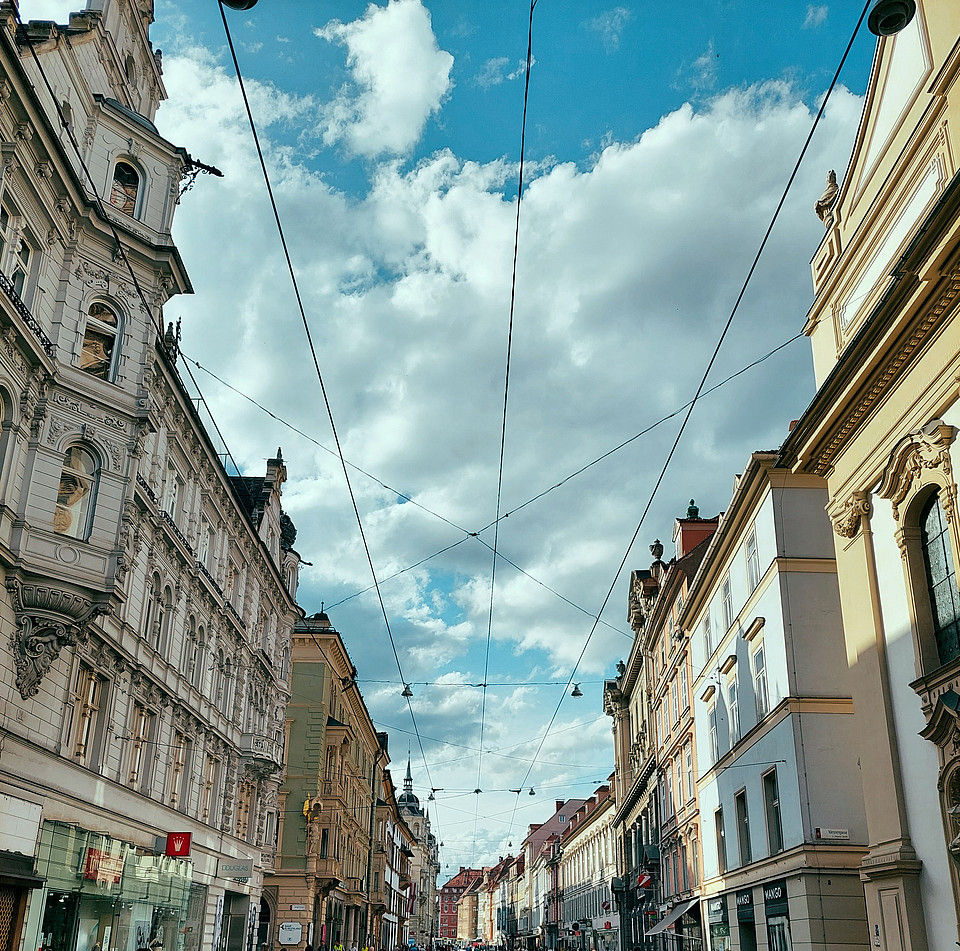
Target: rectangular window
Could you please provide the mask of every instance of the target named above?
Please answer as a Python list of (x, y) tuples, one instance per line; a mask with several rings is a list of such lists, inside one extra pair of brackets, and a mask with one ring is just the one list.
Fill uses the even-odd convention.
[(705, 648), (705, 657), (709, 658), (713, 651), (711, 620), (709, 608), (703, 618), (703, 633)]
[(681, 757), (679, 754), (675, 763), (675, 773), (677, 793), (677, 808), (679, 809), (683, 807), (685, 800), (685, 791), (684, 787), (682, 763)]
[(149, 746), (153, 738), (154, 714), (139, 703), (135, 703), (131, 734), (130, 769), (128, 779), (129, 786), (134, 789), (144, 789), (149, 782), (150, 751)]
[(681, 661), (679, 677), (680, 701), (680, 706), (681, 710), (686, 710), (689, 705), (688, 690), (688, 679), (686, 665), (686, 658), (684, 657)]
[(722, 807), (716, 810), (714, 815), (715, 819), (716, 843), (718, 856), (719, 870), (721, 874), (727, 872), (727, 856), (726, 851), (723, 812)]
[[(185, 733), (177, 731), (174, 735), (171, 754), (171, 767), (168, 796), (170, 805), (175, 809), (181, 807), (180, 800), (187, 788), (186, 780), (191, 742)], [(189, 803), (183, 803), (182, 807), (185, 812)]]
[(764, 805), (769, 853), (773, 855), (783, 851), (783, 836), (780, 809), (777, 773), (775, 768), (763, 775), (762, 779), (763, 785)]
[(70, 743), (74, 759), (81, 765), (91, 767), (96, 766), (94, 752), (100, 730), (102, 709), (106, 685), (104, 678), (100, 677), (93, 669), (81, 664), (77, 672), (73, 693), (74, 709)]
[(757, 587), (760, 579), (760, 568), (755, 529), (752, 528), (746, 540), (746, 556), (748, 587), (751, 592)]
[(673, 722), (676, 725), (679, 721), (680, 706), (679, 701), (679, 692), (677, 688), (677, 682), (675, 681), (671, 686), (670, 690), (671, 698)]
[(735, 805), (740, 864), (746, 865), (752, 862), (752, 854), (749, 825), (746, 791), (744, 788), (735, 795)]
[(768, 711), (769, 705), (764, 649), (762, 642), (753, 655), (754, 687), (757, 717), (758, 721), (762, 719)]
[(690, 844), (692, 886), (697, 887), (700, 881), (699, 868), (699, 862), (698, 841), (696, 837), (692, 837)]
[(684, 753), (685, 763), (686, 786), (687, 798), (692, 800), (694, 793), (694, 788), (695, 784), (693, 764), (692, 747), (691, 743), (686, 745)]
[(714, 764), (719, 760), (719, 753), (717, 721), (717, 710), (715, 704), (709, 708), (708, 714), (709, 734), (709, 738), (711, 757), (711, 763)]
[(733, 621), (733, 613), (732, 590), (729, 575), (722, 583), (721, 591), (722, 611), (723, 627), (724, 631), (728, 631), (732, 625)]
[(686, 842), (681, 843), (680, 860), (682, 880), (682, 888), (685, 892), (690, 886), (688, 862), (688, 850)]
[(218, 769), (219, 763), (214, 757), (208, 754), (206, 758), (200, 798), (201, 820), (208, 823), (216, 813), (217, 799), (216, 793)]
[(738, 688), (737, 677), (735, 676), (727, 683), (727, 698), (729, 733), (729, 737), (731, 746), (735, 745), (738, 741), (740, 737), (740, 727), (738, 707)]

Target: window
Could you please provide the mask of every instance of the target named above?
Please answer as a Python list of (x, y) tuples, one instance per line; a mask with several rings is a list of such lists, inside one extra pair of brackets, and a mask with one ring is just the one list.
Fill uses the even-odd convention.
[(723, 580), (721, 589), (722, 613), (724, 631), (729, 630), (733, 622), (733, 613), (732, 592), (730, 579), (729, 576)]
[(695, 887), (699, 885), (700, 876), (699, 873), (699, 861), (698, 840), (695, 835), (690, 838), (691, 874), (692, 886)]
[(708, 715), (709, 740), (711, 756), (711, 763), (716, 763), (719, 759), (718, 730), (717, 728), (718, 724), (717, 709), (715, 704), (709, 708)]
[(115, 371), (117, 343), (120, 327), (118, 315), (104, 303), (96, 302), (89, 308), (80, 359), (80, 369), (96, 378), (109, 381), (114, 378)]
[(705, 648), (705, 656), (708, 657), (712, 654), (713, 650), (710, 612), (708, 610), (703, 619), (703, 633)]
[(759, 722), (768, 712), (769, 706), (766, 669), (763, 644), (761, 643), (757, 648), (753, 655), (754, 688), (757, 718)]
[(167, 471), (163, 494), (162, 507), (167, 514), (174, 518), (177, 513), (177, 506), (180, 495), (180, 491), (182, 482), (176, 468), (171, 461), (167, 463)]
[(675, 771), (677, 791), (677, 808), (681, 809), (685, 803), (683, 772), (681, 754), (676, 759)]
[(714, 815), (715, 821), (716, 841), (719, 871), (721, 874), (726, 872), (728, 867), (726, 850), (723, 811), (722, 807), (716, 810)]
[(755, 529), (752, 528), (746, 540), (746, 556), (748, 587), (751, 592), (757, 587), (760, 579), (760, 568)]
[(243, 781), (238, 783), (235, 822), (235, 836), (246, 841), (249, 831), (249, 821), (254, 788), (250, 782)]
[(95, 492), (98, 469), (96, 461), (90, 452), (79, 446), (71, 446), (64, 454), (53, 521), (53, 528), (56, 533), (82, 539), (87, 537), (92, 511), (92, 502)]
[(762, 777), (764, 805), (769, 853), (773, 855), (783, 850), (783, 837), (780, 808), (777, 773), (775, 767)]
[(960, 657), (960, 601), (948, 527), (939, 499), (939, 493), (935, 492), (923, 507), (920, 517), (921, 539), (929, 600), (939, 661), (943, 665)]
[(208, 822), (216, 811), (216, 792), (219, 762), (209, 753), (206, 757), (203, 778), (201, 788), (200, 805), (202, 821)]
[(203, 688), (204, 676), (205, 651), (206, 647), (203, 626), (200, 626), (197, 631), (196, 637), (193, 643), (193, 652), (191, 668), (191, 681), (194, 687), (202, 692)]
[(95, 747), (99, 740), (99, 736), (106, 683), (93, 669), (82, 664), (78, 668), (73, 690), (74, 710), (70, 742), (73, 758), (81, 765), (91, 767), (95, 766)]
[(680, 706), (681, 710), (685, 710), (689, 706), (688, 691), (688, 681), (686, 665), (686, 658), (682, 658), (679, 676), (680, 698)]
[(746, 865), (752, 862), (752, 853), (750, 837), (746, 790), (744, 789), (735, 794), (735, 806), (740, 863), (742, 865)]
[(128, 783), (132, 789), (144, 790), (149, 782), (149, 768), (150, 764), (149, 745), (153, 737), (154, 719), (154, 714), (141, 704), (135, 702), (133, 719), (130, 737), (131, 741), (130, 764)]
[(132, 216), (136, 213), (137, 201), (140, 183), (140, 176), (136, 169), (128, 163), (123, 161), (117, 161), (114, 171), (113, 180), (109, 203), (124, 213)]
[(738, 685), (736, 675), (727, 683), (727, 697), (729, 736), (731, 746), (735, 745), (740, 737), (740, 728), (738, 706)]
[[(181, 807), (181, 799), (188, 788), (187, 779), (191, 749), (191, 740), (182, 732), (177, 731), (174, 735), (174, 741), (172, 745), (172, 758), (169, 785), (169, 803), (175, 809)], [(189, 802), (183, 802), (182, 807), (185, 812), (188, 807)]]
[(673, 723), (676, 724), (679, 722), (679, 713), (680, 709), (679, 698), (679, 694), (676, 681), (674, 682), (670, 689), (671, 699), (671, 706), (673, 719)]
[(695, 788), (692, 750), (692, 745), (688, 743), (685, 748), (684, 752), (686, 783), (686, 794), (688, 799), (692, 799), (694, 794), (694, 786)]

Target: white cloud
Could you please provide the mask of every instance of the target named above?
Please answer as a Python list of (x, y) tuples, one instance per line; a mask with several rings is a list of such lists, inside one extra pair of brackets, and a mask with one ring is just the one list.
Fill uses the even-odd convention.
[(829, 9), (827, 5), (811, 5), (807, 5), (806, 16), (803, 25), (803, 29), (815, 29), (822, 25), (828, 17)]
[(335, 20), (314, 32), (322, 39), (343, 44), (347, 49), (347, 63), (352, 79), (324, 109), (323, 139), (328, 146), (342, 141), (351, 153), (367, 157), (407, 154), (419, 140), (427, 120), (437, 111), (451, 87), (452, 55), (439, 49), (432, 30), (430, 14), (419, 0), (390, 0), (385, 8), (370, 4), (363, 17), (348, 24)]
[(614, 53), (619, 47), (621, 38), (624, 28), (633, 17), (632, 11), (625, 7), (619, 6), (603, 12), (597, 16), (584, 22), (585, 28), (600, 35), (602, 44), (607, 53)]

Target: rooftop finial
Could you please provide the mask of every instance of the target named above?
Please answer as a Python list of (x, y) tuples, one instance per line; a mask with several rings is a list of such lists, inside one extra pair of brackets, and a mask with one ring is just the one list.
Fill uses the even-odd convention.
[(699, 518), (699, 507), (695, 504), (695, 500), (691, 499), (688, 507), (687, 514), (687, 519), (692, 519)]

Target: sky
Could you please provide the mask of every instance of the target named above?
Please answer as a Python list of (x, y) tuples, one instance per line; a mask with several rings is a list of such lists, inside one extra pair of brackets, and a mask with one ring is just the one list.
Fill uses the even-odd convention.
[[(164, 320), (182, 320), (181, 353), (242, 472), (259, 476), (279, 445), (289, 472), (282, 503), (299, 529), (295, 547), (305, 560), (298, 600), (308, 615), (325, 609), (357, 665), (359, 685), (377, 728), (389, 732), (393, 779), (401, 785), (409, 752), (415, 786), (441, 842), (441, 879), (516, 851), (529, 825), (551, 817), (555, 800), (588, 798), (613, 772), (612, 721), (602, 713), (602, 686), (633, 643), (626, 617), (628, 571), (650, 565), (649, 545), (660, 538), (670, 555), (673, 522), (694, 498), (705, 517), (723, 511), (751, 451), (777, 448), (813, 394), (812, 360), (802, 329), (812, 296), (809, 262), (825, 232), (812, 207), (831, 168), (844, 179), (876, 43), (862, 27), (719, 354), (694, 413), (651, 504), (662, 466), (744, 282), (859, 16), (859, 5), (778, 0), (538, 0), (534, 8), (515, 282), (512, 278), (530, 4), (525, 0), (262, 0), (249, 12), (226, 11), (350, 482), (347, 488), (215, 0), (157, 0), (151, 39), (162, 52), (167, 94), (155, 121), (164, 136), (225, 175), (200, 177), (182, 199), (173, 229), (195, 291), (166, 305)], [(22, 17), (64, 20), (78, 2), (20, 0)]]

